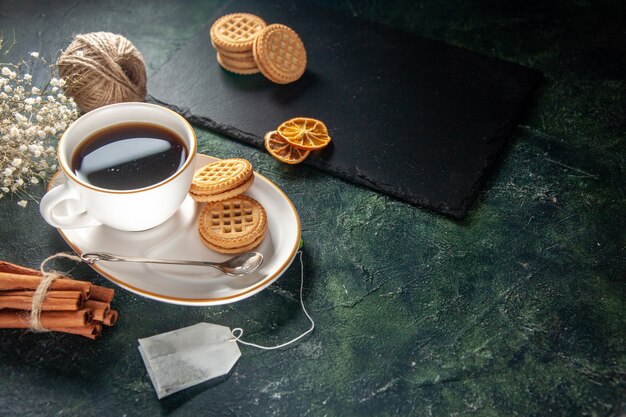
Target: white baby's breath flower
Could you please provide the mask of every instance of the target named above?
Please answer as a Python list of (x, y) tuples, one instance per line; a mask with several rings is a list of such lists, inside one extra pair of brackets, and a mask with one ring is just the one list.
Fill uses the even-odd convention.
[(24, 116), (19, 113), (15, 112), (17, 113), (14, 113), (15, 118), (18, 122), (19, 123), (23, 123), (28, 122), (28, 119)]
[[(77, 107), (73, 100), (66, 97), (62, 89), (65, 84), (61, 78), (51, 78), (43, 89), (33, 85), (33, 76), (24, 70), (31, 67), (21, 60), (16, 64), (7, 64), (0, 69), (0, 199), (11, 192), (23, 196), (32, 194), (23, 192), (22, 188), (39, 183), (49, 177), (58, 167), (53, 161), (56, 154), (56, 147), (53, 142), (58, 134), (63, 132), (78, 116)], [(32, 52), (30, 57), (49, 65), (37, 52)], [(18, 204), (24, 208), (27, 204), (27, 199), (20, 199)], [(2, 50), (2, 39), (0, 35), (0, 50)]]

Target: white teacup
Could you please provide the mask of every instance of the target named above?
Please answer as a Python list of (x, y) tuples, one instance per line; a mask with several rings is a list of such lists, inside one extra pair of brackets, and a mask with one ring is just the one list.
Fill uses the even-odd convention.
[[(150, 229), (163, 223), (176, 213), (187, 195), (194, 173), (194, 161), (196, 153), (196, 137), (193, 129), (184, 118), (172, 111), (160, 106), (144, 103), (133, 102), (116, 104), (102, 107), (85, 114), (73, 123), (61, 137), (58, 147), (58, 156), (59, 166), (67, 178), (67, 182), (50, 190), (44, 197), (40, 204), (41, 215), (50, 225), (60, 228), (76, 228), (97, 226), (102, 224), (124, 231), (138, 231)], [(142, 188), (129, 190), (114, 190), (97, 187), (81, 179), (72, 171), (71, 162), (73, 153), (82, 142), (96, 132), (112, 126), (126, 123), (147, 123), (164, 127), (177, 134), (183, 141), (187, 149), (187, 156), (184, 162), (174, 174), (159, 182)], [(68, 215), (63, 210), (63, 203), (71, 203), (72, 207), (80, 207), (81, 212)]]

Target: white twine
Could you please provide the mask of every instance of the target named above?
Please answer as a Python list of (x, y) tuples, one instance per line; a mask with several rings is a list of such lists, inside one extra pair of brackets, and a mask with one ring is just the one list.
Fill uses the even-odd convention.
[(40, 266), (40, 270), (42, 274), (42, 281), (38, 286), (34, 294), (32, 304), (30, 318), (30, 326), (32, 331), (37, 332), (45, 332), (50, 331), (43, 327), (40, 320), (42, 304), (48, 292), (50, 285), (58, 278), (62, 276), (61, 274), (55, 271), (50, 271), (46, 272), (44, 268), (49, 261), (60, 258), (65, 258), (81, 262), (81, 258), (69, 253), (61, 252), (50, 256), (43, 261)]
[(265, 350), (274, 350), (279, 349), (294, 343), (312, 332), (315, 327), (315, 323), (309, 314), (305, 307), (303, 299), (304, 274), (302, 257), (304, 252), (300, 251), (297, 253), (301, 256), (299, 258), (301, 270), (301, 279), (299, 297), (300, 295), (300, 303), (303, 311), (311, 323), (311, 327), (303, 333), (293, 339), (279, 345), (273, 346), (264, 346), (241, 340), (244, 332), (242, 328), (233, 328), (231, 332), (233, 338), (228, 341), (243, 343), (242, 344)]

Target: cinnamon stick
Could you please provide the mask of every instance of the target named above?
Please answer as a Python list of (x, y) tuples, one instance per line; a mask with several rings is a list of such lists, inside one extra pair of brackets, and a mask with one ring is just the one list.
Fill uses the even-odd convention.
[(92, 310), (94, 319), (99, 321), (103, 321), (105, 317), (110, 311), (110, 306), (108, 303), (92, 300), (88, 300), (84, 302), (84, 307)]
[(105, 325), (110, 327), (114, 326), (117, 321), (118, 317), (118, 311), (114, 310), (110, 310), (108, 314), (106, 315), (105, 316), (103, 321), (101, 322)]
[(102, 332), (102, 324), (94, 322), (82, 327), (60, 327), (52, 329), (52, 330), (60, 332), (69, 333), (83, 336), (93, 340), (100, 336)]
[[(55, 290), (51, 290), (47, 292), (46, 296), (52, 298), (70, 298), (83, 297), (83, 293), (80, 291), (71, 291)], [(13, 295), (22, 296), (34, 296), (35, 292), (34, 290), (5, 290), (0, 292), (0, 297), (5, 296), (15, 296)]]
[[(41, 281), (41, 277), (5, 272), (0, 272), (0, 290), (36, 290)], [(57, 279), (50, 284), (50, 290), (79, 291), (83, 292), (84, 298), (88, 299), (91, 293), (91, 283), (84, 281), (78, 281), (63, 277)]]
[[(50, 311), (42, 312), (40, 316), (41, 325), (46, 329), (54, 331), (59, 328), (72, 327), (83, 327), (90, 323), (93, 317), (92, 310), (85, 308), (75, 311)], [(30, 312), (26, 312), (22, 310), (6, 310), (0, 310), (0, 328), (26, 329), (30, 329)]]
[(90, 299), (103, 302), (110, 303), (115, 295), (115, 290), (110, 288), (94, 285), (92, 285)]
[[(76, 296), (73, 298), (58, 298), (46, 296), (41, 304), (41, 311), (75, 311), (81, 308), (83, 304), (83, 297), (81, 292), (75, 291)], [(25, 310), (32, 310), (33, 296), (11, 295), (0, 295), (0, 309), (7, 308)]]
[(0, 261), (0, 272), (6, 272), (10, 273), (26, 275), (35, 276), (41, 276), (41, 272), (37, 270), (4, 261)]

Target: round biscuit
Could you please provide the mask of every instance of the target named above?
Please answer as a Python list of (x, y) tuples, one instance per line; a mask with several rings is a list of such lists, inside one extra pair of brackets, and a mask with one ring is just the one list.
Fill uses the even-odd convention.
[(261, 18), (252, 14), (246, 13), (233, 13), (221, 17), (214, 22), (210, 29), (210, 34), (213, 45), (217, 48), (234, 52), (246, 51), (251, 49), (255, 38), (267, 25), (265, 21)]
[(201, 236), (201, 240), (203, 244), (204, 244), (211, 249), (217, 252), (228, 254), (235, 254), (247, 252), (257, 247), (262, 242), (265, 237), (265, 233), (251, 243), (247, 245), (241, 247), (233, 248), (225, 248), (212, 244)]
[(224, 56), (223, 58), (219, 52), (217, 54), (217, 61), (223, 69), (236, 74), (243, 75), (249, 75), (256, 74), (260, 72), (259, 68), (253, 62), (254, 66), (244, 67), (240, 64), (231, 65), (224, 62), (227, 60)]
[(236, 59), (230, 58), (218, 52), (218, 55), (222, 63), (228, 66), (235, 68), (246, 69), (257, 68), (256, 62), (252, 59)]
[(200, 191), (201, 192), (194, 192), (190, 190), (189, 194), (192, 198), (194, 200), (198, 202), (215, 202), (228, 199), (242, 194), (250, 188), (254, 182), (255, 178), (253, 174), (248, 180), (232, 189), (216, 194), (204, 194)]
[(267, 216), (265, 210), (259, 202), (247, 196), (240, 195), (229, 199), (207, 204), (200, 213), (198, 221), (198, 230), (203, 239), (212, 245), (227, 249), (232, 249), (247, 246), (255, 241), (267, 231)]
[(231, 59), (224, 56), (218, 52), (217, 57), (218, 63), (223, 66), (231, 68), (244, 70), (253, 69), (258, 69), (255, 60), (241, 60)]
[(217, 52), (223, 57), (225, 58), (229, 58), (235, 60), (250, 62), (250, 61), (254, 61), (254, 56), (252, 50), (245, 52), (233, 52), (227, 51), (217, 48), (216, 47)]
[(273, 24), (266, 27), (255, 39), (253, 45), (253, 50), (254, 58), (262, 74), (267, 78), (276, 83), (285, 84), (293, 82), (299, 79), (304, 73), (306, 68), (307, 62), (306, 50), (302, 41), (296, 32), (284, 25), (280, 24)]
[(190, 189), (190, 191), (199, 194), (216, 194), (233, 188), (248, 180), (253, 174), (252, 166), (249, 161), (241, 158), (231, 158), (217, 161), (204, 166), (195, 172)]

